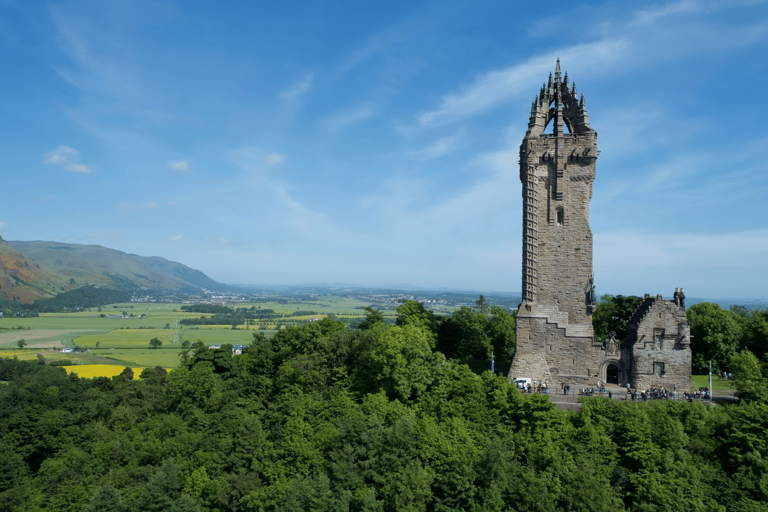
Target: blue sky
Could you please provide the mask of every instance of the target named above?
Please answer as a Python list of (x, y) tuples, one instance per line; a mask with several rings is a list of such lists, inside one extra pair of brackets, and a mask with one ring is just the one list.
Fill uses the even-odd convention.
[(101, 245), (133, 253), (177, 260), (222, 282), (248, 284), (348, 283), (373, 286), (407, 284), (420, 287), (519, 292), (521, 280), (521, 188), (517, 156), (534, 97), (558, 58), (585, 97), (592, 127), (598, 132), (600, 150), (590, 216), (594, 239), (594, 270), (597, 293), (670, 295), (680, 285), (689, 297), (766, 298), (768, 237), (765, 106), (757, 106), (768, 79), (768, 5), (764, 2), (468, 2), (323, 2), (84, 1), (50, 2), (0, 0), (0, 146), (2, 153), (0, 236), (8, 240), (44, 240)]

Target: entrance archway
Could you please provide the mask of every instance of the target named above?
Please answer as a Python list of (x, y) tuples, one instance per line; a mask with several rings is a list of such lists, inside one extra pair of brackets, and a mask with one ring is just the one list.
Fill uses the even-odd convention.
[(606, 379), (607, 383), (612, 384), (619, 384), (619, 370), (618, 366), (614, 364), (610, 364), (606, 370)]

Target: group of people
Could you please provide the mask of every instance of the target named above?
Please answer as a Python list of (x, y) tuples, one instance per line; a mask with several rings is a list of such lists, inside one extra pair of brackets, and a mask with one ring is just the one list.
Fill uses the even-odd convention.
[(540, 393), (544, 393), (549, 394), (550, 391), (547, 380), (543, 381), (539, 380), (538, 385), (534, 384), (528, 383), (525, 389), (523, 389), (524, 393), (527, 390), (528, 393), (534, 393), (532, 392)]
[(628, 384), (627, 386), (627, 392), (630, 396), (631, 400), (640, 400), (644, 401), (651, 400), (662, 400), (677, 399), (676, 385), (674, 390), (667, 390), (666, 388), (653, 386), (648, 390), (639, 391), (636, 389), (630, 389)]
[(689, 392), (684, 392), (684, 398), (690, 401), (694, 399), (711, 399), (711, 395), (710, 390), (706, 387), (700, 387), (699, 389)]
[[(631, 388), (629, 382), (626, 386), (627, 400), (640, 400), (644, 401), (651, 400), (678, 400), (678, 395), (675, 384), (674, 389), (669, 390), (664, 387), (651, 386), (649, 390), (639, 390)], [(597, 380), (597, 386), (588, 388), (584, 387), (577, 390), (580, 396), (594, 396), (595, 394), (612, 398), (612, 391), (605, 388), (605, 383)], [(538, 383), (528, 383), (524, 386), (520, 385), (523, 392), (532, 393), (550, 393), (548, 382), (539, 380)], [(687, 392), (683, 393), (684, 398), (690, 400), (703, 398), (708, 400), (711, 396), (708, 388), (704, 387), (691, 392)], [(560, 387), (563, 395), (570, 395), (571, 386), (567, 382), (563, 382)]]

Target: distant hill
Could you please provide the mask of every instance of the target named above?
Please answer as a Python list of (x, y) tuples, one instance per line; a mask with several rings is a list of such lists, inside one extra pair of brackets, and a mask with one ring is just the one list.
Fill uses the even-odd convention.
[(73, 288), (68, 279), (54, 272), (50, 272), (43, 268), (33, 260), (16, 249), (0, 237), (0, 299), (9, 301), (16, 300), (23, 302), (32, 302), (38, 299), (50, 297), (62, 291), (66, 291)]
[[(0, 274), (5, 266), (5, 259), (12, 263), (21, 258), (28, 262), (25, 268), (29, 265), (47, 273), (45, 277), (59, 287), (46, 285), (43, 289), (48, 292), (45, 296), (51, 296), (62, 290), (67, 290), (90, 284), (133, 291), (151, 290), (165, 292), (196, 293), (203, 289), (216, 290), (229, 290), (229, 286), (216, 282), (201, 272), (190, 268), (182, 264), (157, 257), (147, 257), (130, 254), (96, 245), (86, 245), (39, 241), (8, 241), (5, 245), (15, 249), (16, 256), (0, 259)], [(14, 263), (13, 269), (19, 268), (19, 263)], [(0, 293), (6, 290), (4, 285)]]

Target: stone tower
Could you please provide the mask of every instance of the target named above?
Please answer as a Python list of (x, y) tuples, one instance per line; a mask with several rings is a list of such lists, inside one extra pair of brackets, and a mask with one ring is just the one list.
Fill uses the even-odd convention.
[[(591, 356), (595, 344), (591, 320), (594, 301), (592, 281), (592, 235), (589, 225), (589, 204), (592, 194), (592, 184), (596, 176), (597, 134), (589, 125), (584, 96), (578, 98), (575, 84), (570, 86), (567, 73), (562, 77), (558, 59), (553, 79), (552, 73), (533, 101), (528, 129), (520, 148), (520, 174), (523, 197), (523, 244), (522, 301), (517, 314), (517, 350), (510, 369), (510, 376), (547, 380), (552, 386), (566, 380), (572, 383), (593, 383), (599, 362)], [(551, 123), (552, 133), (544, 132)]]
[[(673, 301), (647, 295), (628, 322), (628, 336), (624, 339), (594, 340), (592, 316), (595, 301), (592, 268), (592, 235), (589, 225), (589, 209), (598, 153), (596, 132), (590, 127), (583, 95), (577, 100), (576, 84), (569, 86), (567, 73), (562, 78), (558, 59), (553, 79), (551, 75), (534, 100), (527, 132), (520, 147), (520, 173), (523, 197), (523, 232), (522, 299), (517, 315), (517, 348), (509, 372), (509, 377), (547, 381), (550, 387), (557, 387), (564, 383), (577, 386), (594, 386), (599, 381), (646, 389), (653, 386), (684, 390), (689, 388), (691, 370), (690, 329), (687, 319), (682, 288), (676, 289)], [(552, 133), (544, 132), (551, 123)]]

